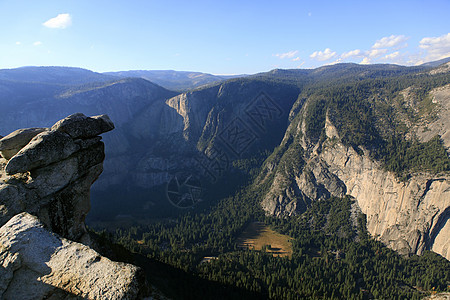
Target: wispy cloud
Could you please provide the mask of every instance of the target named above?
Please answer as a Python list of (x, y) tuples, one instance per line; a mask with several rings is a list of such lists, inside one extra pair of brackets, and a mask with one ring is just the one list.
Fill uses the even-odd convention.
[(388, 48), (394, 47), (403, 46), (407, 45), (406, 42), (409, 38), (403, 35), (392, 35), (388, 37), (384, 37), (376, 41), (374, 45), (372, 47), (373, 49)]
[(375, 60), (388, 52), (388, 49), (372, 49), (362, 52), (361, 53), (361, 57), (363, 57), (362, 62), (361, 60), (360, 64), (369, 64), (373, 63), (373, 60)]
[(14, 44), (19, 45), (21, 45), (21, 43), (22, 42), (18, 41)]
[(360, 64), (370, 64), (371, 63), (371, 59), (367, 57), (364, 57), (362, 61), (361, 60)]
[(425, 60), (428, 61), (433, 60), (437, 60), (448, 57), (450, 56), (450, 32), (439, 37), (426, 37), (422, 39), (419, 43), (419, 47), (426, 51), (426, 55)]
[(399, 51), (395, 51), (395, 52), (390, 53), (380, 58), (380, 60), (385, 62), (402, 65), (409, 65), (414, 64), (410, 62), (412, 59), (413, 58), (411, 54), (407, 53), (403, 53)]
[(310, 56), (310, 58), (320, 61), (323, 61), (328, 60), (336, 56), (338, 54), (329, 48), (327, 48), (323, 51), (317, 51), (313, 52)]
[(342, 63), (343, 59), (341, 57), (337, 59), (336, 60), (328, 64), (329, 65), (333, 65), (337, 64)]
[(390, 63), (404, 65), (413, 65), (444, 58), (450, 57), (450, 32), (441, 36), (433, 37), (425, 37), (413, 48), (408, 46), (409, 37), (402, 35), (390, 35), (377, 40), (372, 44), (367, 45), (370, 48), (360, 48), (338, 53), (328, 48), (321, 51), (315, 51), (307, 57), (300, 58), (299, 51), (294, 50), (284, 53), (274, 54), (273, 56), (291, 61), (300, 67), (306, 62), (308, 64), (317, 64), (312, 61), (317, 61), (321, 64), (334, 64), (346, 62), (358, 62), (361, 64)]
[(366, 55), (370, 57), (371, 58), (375, 58), (379, 57), (384, 54), (388, 52), (388, 50), (386, 49), (374, 49), (366, 51)]
[(399, 58), (400, 56), (400, 52), (398, 51), (391, 53), (384, 56), (383, 59), (391, 60), (395, 60)]
[(41, 41), (37, 41), (33, 43), (33, 46), (37, 46), (42, 45), (42, 42)]
[(341, 56), (342, 60), (343, 59), (354, 57), (357, 57), (362, 55), (362, 51), (360, 49), (356, 49), (354, 50), (342, 53)]
[(63, 14), (59, 14), (55, 17), (50, 19), (43, 23), (44, 26), (50, 28), (60, 29), (64, 29), (71, 25), (72, 23), (72, 19), (70, 15), (71, 14), (65, 13)]
[(285, 53), (275, 54), (275, 56), (281, 58), (279, 59), (292, 58), (298, 54), (298, 50), (292, 50), (294, 51), (290, 51)]

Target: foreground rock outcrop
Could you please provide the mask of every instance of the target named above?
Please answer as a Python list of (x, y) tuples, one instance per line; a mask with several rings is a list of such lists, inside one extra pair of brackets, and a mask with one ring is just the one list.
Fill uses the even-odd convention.
[(15, 131), (0, 140), (0, 227), (0, 299), (26, 299), (71, 298), (82, 297), (86, 299), (134, 299), (138, 298), (144, 277), (136, 266), (114, 262), (100, 255), (89, 247), (90, 239), (83, 221), (90, 208), (90, 187), (103, 170), (104, 146), (99, 135), (115, 128), (107, 115), (87, 117), (82, 114), (74, 114), (58, 122), (50, 128), (34, 128)]
[(81, 114), (75, 114), (58, 122), (51, 128), (35, 128), (27, 130), (18, 130), (0, 140), (0, 150), (3, 157), (0, 160), (0, 226), (4, 225), (12, 216), (25, 211), (36, 216), (52, 231), (66, 238), (77, 241), (81, 240), (86, 231), (84, 223), (84, 219), (90, 208), (89, 191), (92, 184), (103, 171), (104, 145), (100, 140), (99, 134), (112, 130), (114, 126), (106, 115), (89, 118)]
[(48, 231), (37, 218), (27, 213), (21, 213), (9, 220), (0, 230), (0, 260), (1, 264), (0, 273), (0, 294), (3, 299), (54, 299), (82, 297), (86, 299), (136, 299), (139, 292), (139, 275), (138, 268), (128, 264), (114, 262), (102, 256), (87, 246), (68, 240)]

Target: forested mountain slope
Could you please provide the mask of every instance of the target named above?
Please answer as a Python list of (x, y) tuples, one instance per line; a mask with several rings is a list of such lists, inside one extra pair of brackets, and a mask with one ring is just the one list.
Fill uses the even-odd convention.
[(450, 73), (439, 73), (431, 76), (428, 71), (396, 77), (350, 81), (303, 91), (300, 97), (304, 103), (298, 113), (291, 111), (292, 121), (281, 144), (266, 162), (259, 179), (262, 183), (271, 182), (271, 187), (264, 198), (262, 204), (267, 213), (284, 217), (304, 212), (314, 201), (331, 197), (353, 196), (367, 217), (368, 230), (373, 236), (378, 237), (387, 245), (403, 254), (420, 253), (426, 249), (432, 250), (446, 257), (450, 258), (450, 228), (448, 223), (450, 200), (450, 184), (449, 179), (450, 163), (448, 149), (448, 103)]

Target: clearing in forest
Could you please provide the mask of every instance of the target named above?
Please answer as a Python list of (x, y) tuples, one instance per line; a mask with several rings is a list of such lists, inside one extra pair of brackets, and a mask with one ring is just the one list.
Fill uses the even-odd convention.
[(237, 239), (238, 246), (242, 248), (246, 248), (254, 250), (261, 250), (265, 248), (267, 252), (271, 253), (275, 256), (279, 256), (284, 257), (286, 256), (291, 257), (293, 252), (290, 240), (292, 238), (286, 235), (280, 234), (272, 230), (262, 222), (252, 222), (248, 226)]

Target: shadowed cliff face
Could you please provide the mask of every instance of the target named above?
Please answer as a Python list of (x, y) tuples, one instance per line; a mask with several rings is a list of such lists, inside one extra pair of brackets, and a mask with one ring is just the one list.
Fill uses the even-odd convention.
[(90, 208), (89, 190), (92, 184), (103, 171), (104, 147), (99, 134), (112, 130), (114, 126), (107, 115), (87, 117), (82, 114), (74, 114), (58, 122), (50, 128), (35, 128), (16, 131), (0, 140), (0, 227), (0, 295), (1, 299), (26, 298), (37, 299), (83, 297), (90, 299), (136, 299), (139, 294), (143, 277), (138, 268), (128, 264), (112, 262), (77, 240), (89, 245), (90, 240), (84, 224), (84, 219)]
[[(276, 84), (264, 81), (243, 79), (224, 83), (198, 90), (184, 93), (162, 101), (156, 101), (144, 108), (126, 125), (128, 130), (123, 136), (114, 136), (114, 133), (108, 136), (107, 143), (111, 139), (117, 139), (113, 144), (118, 146), (110, 149), (105, 165), (105, 173), (95, 185), (96, 190), (105, 190), (114, 185), (127, 186), (133, 188), (148, 188), (165, 184), (178, 172), (188, 170), (193, 173), (204, 173), (204, 166), (197, 162), (208, 159), (214, 160), (212, 152), (217, 151), (223, 152), (230, 165), (233, 160), (241, 158), (254, 152), (273, 148), (282, 138), (288, 122), (288, 113), (296, 99), (299, 91), (298, 87), (282, 83)], [(236, 130), (243, 135), (236, 138), (249, 140), (241, 150), (226, 137), (227, 130)], [(250, 114), (255, 113), (258, 108), (260, 115), (251, 119)], [(260, 95), (266, 96), (263, 100)]]

